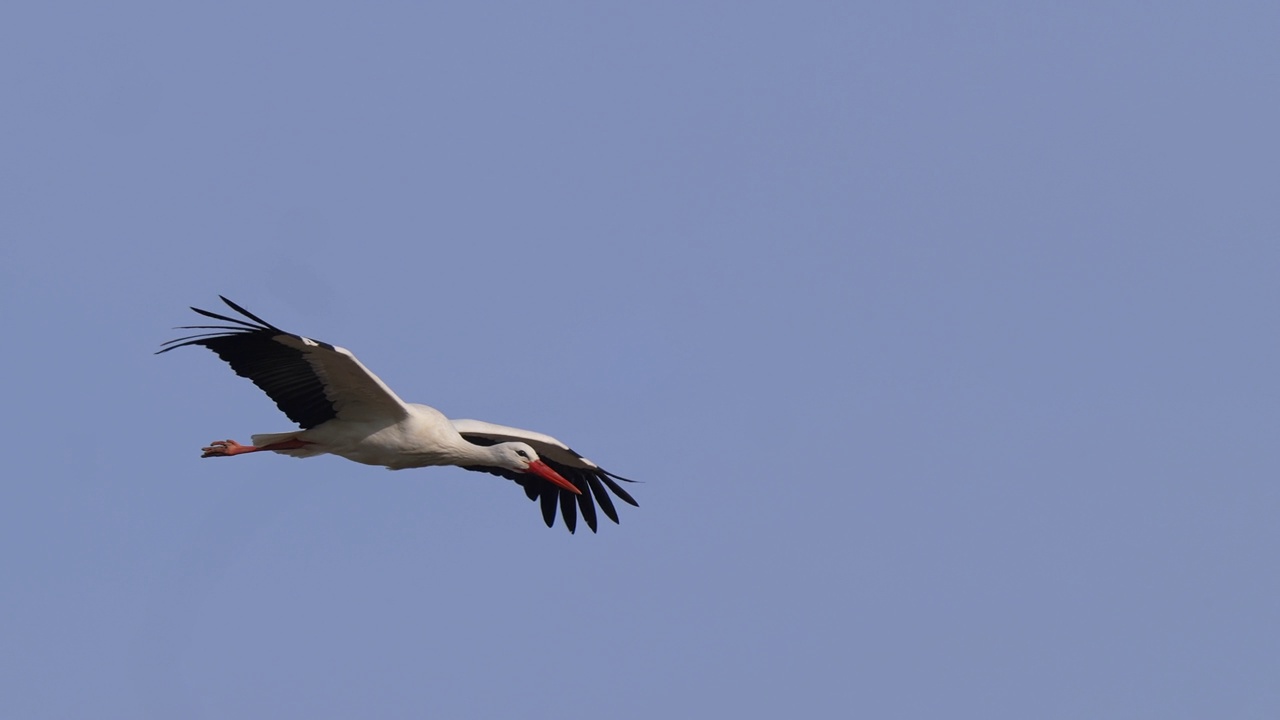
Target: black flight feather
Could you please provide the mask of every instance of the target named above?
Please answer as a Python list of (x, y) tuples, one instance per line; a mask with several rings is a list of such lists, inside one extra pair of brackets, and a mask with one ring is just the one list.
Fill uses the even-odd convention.
[[(232, 367), (236, 374), (249, 379), (272, 399), (283, 413), (304, 429), (309, 429), (336, 417), (336, 409), (326, 395), (323, 384), (303, 351), (281, 343), (276, 339), (285, 336), (297, 339), (302, 337), (281, 330), (224, 297), (219, 296), (227, 305), (254, 323), (197, 308), (190, 308), (205, 317), (232, 324), (232, 326), (186, 326), (180, 329), (209, 329), (225, 331), (188, 336), (167, 342), (157, 354), (190, 345), (201, 345), (211, 350)], [(329, 344), (316, 342), (318, 347), (333, 348)]]

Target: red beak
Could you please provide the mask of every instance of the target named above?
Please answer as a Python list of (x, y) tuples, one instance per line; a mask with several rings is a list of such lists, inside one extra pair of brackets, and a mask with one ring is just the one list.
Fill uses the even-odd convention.
[(581, 491), (575, 486), (552, 469), (541, 460), (540, 459), (529, 464), (528, 471), (543, 478), (556, 485), (566, 490), (580, 495)]

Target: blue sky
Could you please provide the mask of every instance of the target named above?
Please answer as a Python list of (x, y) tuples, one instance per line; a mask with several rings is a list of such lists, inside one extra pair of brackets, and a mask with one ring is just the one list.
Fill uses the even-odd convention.
[[(1275, 718), (1280, 709), (1280, 621), (1277, 330), (1280, 11), (1268, 3), (872, 3), (122, 3), (9, 3), (0, 12), (0, 317), (3, 321), (6, 468), (0, 494), (0, 716), (16, 718), (467, 717)], [(619, 525), (573, 536), (543, 527), (537, 507), (508, 481), (451, 468), (391, 473), (331, 458), (199, 460), (207, 441), (292, 427), (264, 396), (202, 349), (150, 354), (222, 293), (284, 328), (348, 347), (403, 396), (448, 413), (549, 432), (638, 485)]]

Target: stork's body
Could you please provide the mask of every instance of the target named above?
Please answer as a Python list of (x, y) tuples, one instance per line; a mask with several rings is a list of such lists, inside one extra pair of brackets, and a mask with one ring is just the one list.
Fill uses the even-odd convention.
[(198, 313), (232, 325), (186, 327), (221, 331), (172, 340), (161, 352), (192, 344), (206, 346), (268, 394), (282, 411), (303, 428), (292, 432), (254, 435), (251, 447), (224, 439), (204, 448), (204, 457), (224, 457), (267, 451), (298, 457), (332, 454), (363, 464), (383, 466), (395, 470), (448, 464), (507, 477), (522, 485), (529, 499), (540, 499), (546, 525), (552, 526), (558, 507), (570, 532), (574, 531), (579, 510), (593, 532), (597, 527), (594, 500), (611, 520), (619, 521), (608, 490), (628, 504), (638, 504), (614, 480), (627, 480), (607, 472), (549, 435), (472, 420), (451, 420), (431, 406), (404, 402), (347, 350), (280, 330), (223, 297), (226, 303), (253, 323), (193, 308)]
[[(471, 453), (472, 449), (486, 451), (490, 449), (468, 443), (443, 414), (431, 407), (414, 403), (405, 403), (405, 417), (394, 420), (348, 420), (336, 417), (307, 430), (253, 436), (254, 446), (297, 457), (309, 457), (322, 454), (333, 454), (362, 464), (382, 466), (395, 470), (441, 465), (460, 465), (466, 460), (482, 460)], [(215, 446), (209, 456), (221, 455)]]

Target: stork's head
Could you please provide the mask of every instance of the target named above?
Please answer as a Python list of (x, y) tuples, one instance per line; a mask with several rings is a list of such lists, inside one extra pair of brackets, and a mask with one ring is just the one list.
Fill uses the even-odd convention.
[(525, 442), (507, 442), (494, 446), (505, 468), (519, 472), (534, 474), (564, 489), (577, 494), (582, 494), (580, 490), (541, 460), (535, 450)]

